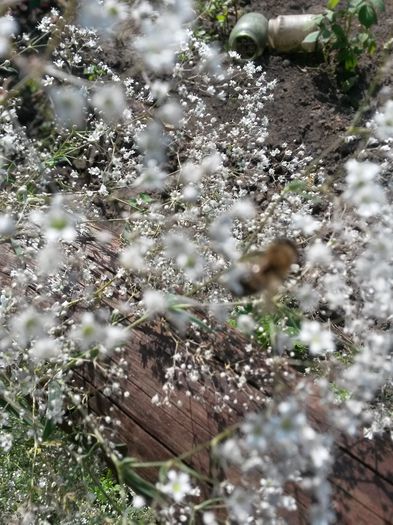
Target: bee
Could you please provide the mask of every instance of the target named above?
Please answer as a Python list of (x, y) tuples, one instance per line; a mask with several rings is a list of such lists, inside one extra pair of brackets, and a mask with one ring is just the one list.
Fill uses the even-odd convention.
[(226, 275), (225, 282), (227, 286), (236, 296), (240, 297), (255, 294), (259, 292), (267, 292), (270, 296), (280, 286), (289, 273), (292, 264), (298, 261), (299, 255), (297, 247), (295, 243), (289, 239), (285, 238), (278, 238), (268, 245), (265, 251), (251, 253), (241, 258), (232, 270)]

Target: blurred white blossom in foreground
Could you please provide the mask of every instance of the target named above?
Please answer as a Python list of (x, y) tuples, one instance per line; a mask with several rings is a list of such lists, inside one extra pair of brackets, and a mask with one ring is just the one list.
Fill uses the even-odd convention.
[(6, 56), (10, 49), (10, 37), (17, 32), (18, 28), (17, 24), (14, 18), (8, 15), (6, 16), (0, 17), (0, 57)]
[(304, 321), (302, 324), (299, 336), (300, 341), (308, 346), (309, 350), (312, 355), (327, 353), (335, 350), (334, 340), (330, 330), (323, 329), (321, 325), (318, 321)]

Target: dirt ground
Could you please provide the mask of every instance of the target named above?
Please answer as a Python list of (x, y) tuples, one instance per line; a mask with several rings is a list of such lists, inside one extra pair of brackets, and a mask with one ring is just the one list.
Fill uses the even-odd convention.
[[(383, 58), (382, 46), (393, 36), (393, 0), (385, 0), (386, 12), (382, 14), (375, 29), (378, 45), (378, 50), (376, 56), (366, 56), (362, 59), (359, 80), (349, 93), (340, 92), (328, 74), (320, 54), (279, 54), (267, 49), (257, 63), (261, 65), (266, 72), (268, 80), (277, 79), (273, 101), (266, 104), (264, 111), (269, 119), (269, 134), (266, 144), (273, 149), (280, 148), (283, 143), (287, 143), (290, 149), (304, 143), (307, 155), (317, 159), (322, 155), (327, 174), (335, 173), (345, 160), (359, 145), (359, 141), (347, 143), (338, 140), (348, 128), (359, 108), (364, 102), (368, 90), (374, 79)], [(322, 13), (326, 4), (325, 0), (240, 0), (240, 14), (253, 11), (263, 13), (268, 19), (285, 14)], [(45, 12), (58, 5), (56, 0), (40, 2), (41, 8), (28, 8), (29, 2), (24, 0), (16, 10), (23, 30), (31, 29)], [(116, 65), (108, 55), (109, 65), (118, 66), (119, 73), (127, 68), (126, 56), (119, 47), (114, 53)], [(372, 114), (378, 101), (377, 97), (365, 113), (365, 118)], [(223, 113), (223, 108), (213, 102), (211, 108), (214, 113)], [(391, 71), (384, 80), (385, 84), (393, 85), (393, 72)], [(276, 157), (278, 171), (280, 156)]]
[[(315, 158), (324, 153), (326, 149), (333, 145), (351, 123), (354, 116), (376, 74), (382, 55), (381, 46), (393, 36), (393, 0), (386, 0), (386, 12), (381, 15), (375, 30), (379, 47), (376, 56), (366, 58), (362, 61), (359, 81), (348, 94), (340, 93), (329, 78), (320, 57), (306, 54), (288, 55), (279, 55), (267, 49), (258, 62), (263, 66), (269, 80), (277, 79), (278, 83), (274, 93), (274, 101), (265, 108), (270, 121), (268, 144), (279, 147), (284, 141), (290, 145), (304, 143), (307, 153)], [(268, 19), (280, 15), (293, 14), (322, 13), (327, 2), (315, 0), (246, 0), (241, 3), (244, 12), (254, 11), (263, 13)], [(335, 148), (325, 158), (327, 173), (334, 172), (339, 164), (357, 147), (357, 142), (350, 144), (342, 144)], [(384, 83), (392, 83), (392, 73), (387, 77)]]

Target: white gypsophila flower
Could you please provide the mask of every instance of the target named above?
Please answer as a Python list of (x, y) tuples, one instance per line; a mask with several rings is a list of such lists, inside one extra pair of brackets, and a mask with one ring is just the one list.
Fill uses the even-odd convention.
[(18, 28), (17, 24), (14, 18), (9, 15), (5, 15), (7, 16), (0, 17), (0, 57), (4, 57), (9, 53), (10, 47), (10, 37), (17, 32)]
[(192, 203), (197, 201), (201, 194), (200, 189), (197, 187), (193, 185), (189, 184), (184, 187), (182, 191), (182, 197), (185, 202), (187, 202)]
[(266, 431), (265, 420), (261, 414), (253, 413), (248, 413), (241, 427), (242, 431), (245, 436), (246, 444), (250, 449), (257, 450), (262, 453), (265, 452), (267, 444), (267, 437), (265, 434)]
[(345, 164), (346, 172), (347, 170), (346, 182), (349, 187), (355, 189), (362, 189), (363, 187), (367, 187), (370, 183), (374, 182), (376, 178), (380, 171), (380, 166), (374, 162), (366, 161), (360, 162), (355, 159), (349, 159)]
[(233, 217), (229, 211), (218, 216), (209, 227), (209, 234), (216, 244), (216, 249), (220, 250), (228, 257), (233, 260), (240, 258), (240, 252), (237, 247), (237, 240), (232, 236), (233, 222)]
[(230, 215), (237, 218), (241, 220), (246, 220), (255, 217), (256, 212), (254, 204), (248, 199), (244, 199), (235, 202), (230, 210)]
[(32, 346), (29, 351), (29, 355), (32, 361), (36, 363), (41, 363), (42, 361), (46, 361), (57, 360), (61, 355), (61, 348), (58, 341), (52, 338), (47, 337), (36, 340)]
[(331, 331), (324, 329), (320, 323), (316, 321), (302, 321), (301, 330), (299, 334), (299, 340), (308, 346), (311, 354), (316, 355), (332, 352), (336, 349)]
[(1, 36), (10, 36), (16, 32), (18, 28), (16, 21), (12, 16), (8, 15), (0, 17), (0, 32)]
[(13, 442), (13, 439), (12, 434), (4, 432), (0, 432), (0, 449), (1, 449), (3, 453), (7, 453), (11, 450)]
[(393, 139), (393, 100), (388, 100), (385, 104), (381, 111), (376, 113), (373, 120), (373, 125), (374, 131), (377, 137), (382, 140)]
[(244, 489), (240, 487), (236, 487), (230, 496), (226, 500), (227, 505), (230, 512), (230, 517), (234, 518), (236, 523), (250, 523), (252, 518), (253, 512), (253, 506), (251, 496), (249, 492)]
[(218, 523), (217, 521), (214, 513), (210, 511), (208, 511), (203, 513), (203, 524), (206, 525), (218, 525)]
[(324, 290), (324, 297), (328, 304), (331, 309), (335, 309), (344, 306), (349, 294), (349, 289), (346, 285), (345, 281), (340, 275), (336, 274), (326, 274), (321, 279), (323, 284)]
[(351, 203), (359, 214), (364, 217), (370, 217), (381, 213), (383, 205), (386, 204), (386, 197), (382, 187), (375, 181), (380, 169), (378, 165), (369, 161), (359, 162), (354, 159), (351, 159), (344, 164), (347, 171), (346, 182), (346, 189), (343, 195), (344, 199)]
[(110, 350), (114, 348), (118, 347), (122, 345), (126, 342), (129, 337), (129, 331), (125, 327), (113, 325), (106, 325), (103, 331), (103, 345), (105, 349)]
[(296, 299), (298, 300), (300, 308), (303, 312), (311, 312), (315, 311), (318, 306), (320, 299), (320, 295), (310, 284), (306, 283), (305, 284), (297, 288), (296, 293)]
[(2, 154), (7, 156), (15, 152), (15, 137), (12, 133), (7, 133), (7, 134), (1, 137), (0, 138), (0, 146)]
[[(23, 513), (23, 515), (19, 521), (18, 519), (18, 525), (35, 525), (37, 521), (36, 520), (37, 516), (36, 515), (33, 511), (27, 510), (26, 509), (22, 507), (22, 508), (18, 509), (19, 511), (18, 513), (19, 515), (21, 510)], [(39, 525), (46, 525), (48, 524), (44, 522), (44, 523)]]
[(277, 332), (272, 334), (273, 335), (271, 343), (273, 351), (277, 355), (281, 355), (285, 352), (289, 352), (293, 350), (294, 344), (292, 337), (289, 334), (282, 331)]
[(244, 461), (244, 457), (243, 457), (241, 448), (237, 439), (233, 438), (229, 438), (224, 441), (217, 449), (217, 456), (225, 463), (231, 463), (237, 465), (241, 465)]
[(216, 302), (210, 302), (209, 307), (209, 314), (213, 316), (216, 320), (222, 323), (226, 321), (230, 313), (231, 307), (228, 305), (224, 303)]
[(244, 284), (243, 286), (244, 279), (249, 273), (249, 265), (240, 263), (236, 264), (220, 278), (220, 282), (227, 288), (236, 295), (240, 296), (244, 294)]
[(142, 237), (132, 242), (134, 243), (127, 247), (120, 253), (119, 260), (120, 264), (125, 268), (131, 270), (139, 271), (143, 271), (146, 267), (146, 263), (144, 257), (148, 251), (154, 244), (154, 240), (144, 237)]
[(306, 235), (311, 235), (317, 231), (320, 227), (320, 223), (316, 220), (310, 215), (299, 213), (295, 213), (292, 217), (292, 225), (293, 229), (299, 230)]
[(158, 483), (157, 486), (158, 489), (165, 494), (169, 495), (177, 504), (184, 500), (184, 498), (192, 492), (192, 487), (190, 481), (190, 476), (186, 473), (176, 471), (172, 469), (168, 471), (166, 483)]
[(98, 194), (104, 197), (108, 196), (109, 194), (108, 190), (105, 184), (101, 184), (101, 185), (98, 191)]
[(242, 332), (247, 334), (251, 334), (255, 329), (256, 328), (256, 324), (253, 318), (249, 315), (245, 314), (242, 314), (238, 316), (236, 324), (237, 324), (237, 328)]
[[(55, 24), (55, 18), (52, 16), (44, 16), (39, 22), (37, 25), (37, 29), (43, 33), (49, 33), (53, 28)], [(54, 16), (58, 16), (58, 12), (57, 14)]]
[(53, 243), (49, 243), (39, 251), (36, 258), (39, 274), (44, 275), (52, 274), (56, 272), (61, 266), (64, 262), (64, 254), (57, 244)]
[(166, 125), (173, 126), (171, 127), (177, 128), (181, 126), (181, 121), (183, 117), (183, 111), (181, 107), (177, 102), (173, 101), (169, 101), (162, 106), (158, 109), (157, 114), (158, 118)]
[(202, 41), (198, 49), (198, 52), (200, 59), (198, 66), (201, 73), (207, 72), (216, 77), (223, 75), (223, 66), (222, 68), (223, 55), (217, 45), (210, 45)]
[(168, 142), (167, 138), (164, 134), (163, 125), (156, 121), (151, 121), (146, 127), (135, 136), (136, 143), (139, 149), (142, 150), (145, 156), (145, 161), (147, 164), (152, 161), (158, 163), (165, 161), (165, 153)]
[(388, 407), (382, 406), (380, 407), (376, 407), (372, 412), (373, 419), (370, 426), (363, 429), (363, 433), (364, 437), (368, 439), (372, 439), (376, 436), (381, 436), (388, 431), (390, 431), (390, 436), (393, 441), (393, 419)]
[(203, 173), (203, 169), (199, 166), (191, 162), (187, 161), (182, 166), (180, 172), (180, 176), (181, 180), (185, 183), (195, 183), (193, 184), (199, 183), (202, 177)]
[(166, 5), (161, 11), (155, 19), (147, 18), (142, 19), (141, 24), (142, 35), (134, 41), (134, 47), (141, 57), (147, 67), (157, 73), (170, 73), (175, 64), (176, 55), (190, 38), (190, 32), (184, 27), (184, 23), (188, 21), (193, 14), (192, 3), (188, 0), (174, 0)]
[(342, 384), (351, 392), (352, 396), (351, 402), (360, 401), (370, 402), (374, 397), (378, 389), (388, 381), (390, 381), (393, 373), (393, 366), (391, 358), (392, 339), (390, 333), (377, 333), (368, 331), (368, 340), (356, 355), (353, 364), (342, 372)]
[(332, 260), (332, 254), (329, 246), (318, 239), (311, 245), (307, 247), (306, 251), (306, 259), (309, 264), (313, 266), (328, 266)]
[(82, 26), (93, 29), (105, 35), (112, 32), (117, 24), (127, 19), (129, 15), (129, 7), (124, 3), (117, 0), (105, 0), (101, 1), (97, 0), (84, 0), (80, 4), (78, 11), (78, 16), (77, 23)]
[(153, 316), (156, 314), (164, 314), (168, 309), (168, 302), (167, 298), (164, 293), (156, 290), (145, 290), (143, 296), (143, 303), (146, 311), (149, 316)]
[(156, 73), (170, 73), (174, 66), (176, 55), (182, 45), (188, 38), (188, 33), (182, 26), (182, 22), (177, 15), (169, 13), (162, 13), (157, 19), (153, 21), (149, 19), (142, 21), (142, 36), (136, 39), (134, 43), (134, 47), (141, 57), (147, 67)]
[(169, 175), (163, 170), (159, 166), (154, 160), (149, 160), (146, 166), (142, 168), (140, 176), (134, 181), (134, 186), (138, 187), (141, 189), (149, 191), (157, 191), (161, 190), (165, 187), (165, 183)]
[(159, 103), (163, 101), (168, 95), (170, 90), (170, 83), (159, 80), (155, 80), (151, 85), (150, 88), (151, 94), (154, 100), (155, 100)]
[(195, 14), (194, 9), (194, 0), (164, 0), (165, 6), (178, 15), (179, 19), (184, 23), (190, 21)]
[(217, 152), (207, 156), (203, 158), (202, 162), (201, 163), (201, 167), (204, 173), (208, 175), (212, 175), (217, 171), (222, 168), (223, 164), (223, 160), (221, 155)]
[(32, 220), (41, 226), (48, 243), (60, 241), (67, 242), (71, 242), (76, 238), (75, 221), (73, 216), (65, 211), (63, 207), (62, 196), (56, 196), (53, 200), (48, 213), (44, 214), (32, 214)]
[(1, 214), (0, 217), (0, 236), (10, 236), (14, 233), (15, 227), (15, 222), (11, 216), (7, 214)]
[(36, 338), (45, 336), (51, 326), (53, 326), (53, 319), (51, 314), (38, 312), (34, 307), (29, 307), (11, 318), (10, 325), (10, 331), (12, 336), (22, 345), (24, 345)]
[(126, 107), (126, 102), (123, 90), (119, 84), (116, 83), (104, 86), (96, 90), (92, 98), (92, 104), (95, 110), (106, 122), (112, 124), (116, 122), (121, 118)]
[(60, 127), (68, 129), (74, 127), (78, 129), (83, 128), (86, 122), (86, 99), (81, 89), (72, 86), (53, 87), (50, 92), (50, 96), (54, 105), (55, 116)]
[(70, 335), (70, 338), (77, 343), (79, 347), (85, 350), (94, 345), (101, 343), (104, 339), (104, 330), (102, 326), (96, 321), (93, 312), (84, 312), (82, 316), (80, 324), (72, 328)]
[(140, 509), (146, 506), (146, 501), (142, 496), (138, 495), (134, 495), (132, 499), (132, 507), (137, 508), (135, 509)]
[(203, 258), (199, 255), (197, 246), (182, 232), (177, 231), (169, 234), (164, 239), (164, 243), (166, 251), (166, 256), (169, 258), (174, 258), (177, 265), (180, 268), (184, 271), (188, 279), (192, 281), (196, 280), (203, 274), (204, 266)]

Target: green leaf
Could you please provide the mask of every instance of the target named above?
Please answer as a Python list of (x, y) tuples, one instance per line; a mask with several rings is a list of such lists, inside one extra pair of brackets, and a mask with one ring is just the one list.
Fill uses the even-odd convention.
[(151, 196), (145, 193), (142, 193), (139, 195), (141, 199), (144, 203), (151, 203), (153, 200)]
[(339, 25), (338, 24), (334, 24), (332, 27), (332, 29), (337, 39), (340, 44), (345, 43), (345, 44), (348, 42), (347, 35), (343, 28)]
[(384, 0), (369, 0), (376, 11), (377, 10), (383, 13), (385, 10), (385, 4)]
[(358, 62), (356, 56), (352, 54), (348, 54), (345, 58), (344, 62), (344, 66), (346, 70), (347, 71), (351, 71), (355, 70), (356, 67)]
[(152, 500), (156, 499), (160, 499), (160, 493), (153, 484), (150, 483), (137, 474), (132, 465), (134, 461), (130, 458), (126, 458), (119, 463), (119, 466), (122, 480), (131, 488), (137, 493), (141, 494), (148, 498)]
[(191, 322), (195, 324), (204, 330), (208, 332), (212, 333), (215, 331), (207, 325), (201, 320), (194, 316), (190, 314), (188, 314), (188, 318)]
[(358, 36), (358, 41), (364, 48), (364, 46), (368, 40), (369, 39), (369, 35), (366, 33), (360, 33)]
[(324, 28), (321, 32), (321, 37), (324, 42), (329, 42), (331, 38), (332, 34), (332, 32), (326, 28)]
[(375, 9), (370, 5), (365, 4), (360, 7), (358, 14), (358, 17), (361, 24), (367, 28), (368, 28), (377, 23), (377, 15)]
[(322, 15), (316, 15), (314, 19), (314, 23), (317, 25), (320, 25), (323, 21), (325, 17), (321, 14)]
[(47, 441), (53, 433), (57, 425), (56, 424), (52, 419), (47, 419), (45, 423), (42, 435), (42, 439), (43, 441)]
[(354, 75), (344, 80), (341, 84), (341, 88), (343, 92), (347, 92), (357, 83), (359, 79), (358, 75)]
[(333, 22), (333, 21), (335, 17), (336, 16), (334, 11), (330, 10), (327, 10), (326, 14), (325, 12), (325, 17), (329, 22)]
[(376, 52), (377, 46), (375, 40), (371, 40), (368, 44), (368, 48), (367, 49), (368, 53), (373, 54)]
[(18, 257), (21, 257), (24, 253), (24, 251), (19, 243), (15, 240), (11, 238), (10, 241), (12, 247), (15, 253)]
[(304, 44), (309, 43), (316, 43), (320, 35), (320, 31), (318, 30), (307, 35), (304, 39), (302, 43)]
[(338, 4), (339, 4), (341, 0), (329, 0), (327, 4), (327, 8), (330, 9), (335, 9)]
[(365, 4), (365, 0), (351, 0), (350, 4), (349, 5), (351, 9), (352, 7), (352, 11), (356, 11), (360, 8), (362, 4)]
[[(48, 409), (51, 410), (55, 403), (57, 403), (59, 399), (62, 399), (63, 393), (63, 389), (61, 384), (58, 381), (54, 380), (50, 383), (48, 390)], [(45, 441), (49, 439), (55, 429), (57, 425), (51, 418), (47, 418), (44, 426), (42, 438)]]

